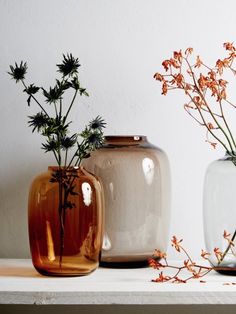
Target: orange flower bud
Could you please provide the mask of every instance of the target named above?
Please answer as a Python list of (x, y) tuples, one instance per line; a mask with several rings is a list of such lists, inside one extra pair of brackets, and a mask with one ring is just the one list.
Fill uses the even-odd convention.
[(166, 71), (168, 71), (170, 66), (171, 65), (170, 60), (164, 60), (162, 63), (162, 65)]
[(193, 48), (190, 48), (190, 47), (185, 50), (185, 55), (187, 55), (190, 54), (188, 55), (192, 54), (193, 50)]
[(162, 94), (165, 95), (166, 95), (168, 90), (168, 86), (166, 81), (164, 81), (162, 87)]
[(196, 62), (194, 66), (196, 68), (200, 68), (203, 63), (202, 62), (199, 56), (197, 56)]
[(159, 73), (155, 73), (153, 77), (157, 80), (159, 81), (163, 81), (164, 79), (163, 75), (162, 75)]
[(181, 64), (182, 58), (182, 51), (180, 50), (179, 52), (175, 51), (174, 50), (173, 56), (174, 54), (174, 59), (178, 60)]
[(223, 44), (223, 45), (226, 50), (235, 51), (235, 46), (234, 48), (233, 43), (227, 42)]

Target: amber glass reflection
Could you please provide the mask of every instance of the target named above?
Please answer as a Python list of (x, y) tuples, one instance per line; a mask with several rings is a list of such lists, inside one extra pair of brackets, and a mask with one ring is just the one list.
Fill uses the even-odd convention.
[(82, 167), (77, 169), (73, 168), (74, 177), (72, 185), (68, 187), (66, 180), (60, 187), (58, 182), (52, 182), (52, 176), (58, 168), (49, 166), (48, 171), (36, 177), (31, 186), (29, 197), (28, 211), (29, 217), (29, 236), (31, 252), (33, 264), (37, 271), (43, 275), (60, 276), (76, 276), (88, 274), (97, 268), (99, 261), (100, 253), (102, 242), (103, 216), (103, 193), (101, 185), (97, 178), (88, 172)]

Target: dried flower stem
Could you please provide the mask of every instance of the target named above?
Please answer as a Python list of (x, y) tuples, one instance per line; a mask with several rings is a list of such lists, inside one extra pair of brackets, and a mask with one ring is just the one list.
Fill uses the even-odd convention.
[[(207, 66), (198, 55), (194, 62), (191, 66), (189, 59), (193, 52), (193, 48), (187, 48), (184, 53), (181, 51), (174, 51), (172, 57), (163, 61), (162, 64), (165, 70), (164, 74), (158, 72), (154, 74), (154, 78), (158, 81), (162, 83), (162, 94), (166, 96), (168, 92), (175, 89), (182, 90), (190, 100), (184, 107), (185, 111), (201, 126), (206, 127), (206, 141), (215, 149), (218, 142), (232, 158), (232, 161), (236, 167), (236, 142), (229, 124), (226, 119), (224, 110), (227, 104), (236, 109), (236, 105), (231, 102), (227, 96), (227, 90), (228, 82), (224, 79), (223, 74), (227, 69), (236, 76), (236, 70), (232, 67), (236, 57), (236, 49), (232, 43), (227, 42), (223, 45), (227, 53), (225, 58), (216, 60), (214, 67)], [(230, 248), (230, 243), (226, 250), (219, 258), (219, 264), (222, 262)], [(231, 240), (234, 241), (236, 234), (236, 229)], [(208, 137), (210, 136), (215, 140), (214, 142)]]
[[(175, 51), (172, 58), (163, 61), (162, 64), (167, 74), (155, 73), (154, 78), (162, 83), (162, 94), (166, 95), (168, 91), (175, 89), (180, 89), (190, 98), (190, 102), (183, 107), (191, 117), (202, 126), (206, 127), (207, 131), (207, 141), (215, 148), (219, 142), (231, 156), (235, 156), (236, 146), (236, 142), (224, 114), (224, 105), (228, 104), (234, 108), (236, 107), (227, 97), (227, 86), (228, 82), (223, 78), (224, 71), (228, 69), (235, 75), (236, 71), (233, 67), (233, 63), (236, 57), (236, 50), (232, 43), (225, 43), (224, 46), (229, 55), (223, 59), (218, 59), (213, 67), (208, 66), (197, 56), (196, 61), (191, 65), (189, 59), (193, 51), (193, 48), (187, 48), (185, 52), (179, 51)], [(213, 110), (210, 98), (215, 101), (216, 110)], [(208, 133), (216, 140), (216, 143), (209, 140)], [(193, 110), (197, 112), (200, 118), (198, 118), (190, 111)], [(217, 135), (216, 132), (220, 132), (222, 136)], [(211, 96), (209, 98), (209, 92)]]
[[(226, 139), (229, 144), (231, 152), (232, 150), (233, 152), (233, 148), (229, 139), (229, 138), (223, 128), (218, 121), (215, 114), (212, 111), (205, 98), (205, 97), (201, 91), (196, 79), (195, 74), (192, 69), (187, 58), (183, 58), (186, 62), (188, 65), (189, 69), (191, 72), (194, 83), (194, 86), (198, 94), (204, 103), (204, 104), (206, 107), (208, 112), (211, 116), (214, 121), (218, 127), (223, 133), (225, 135)], [(208, 130), (215, 138), (219, 142), (225, 147), (226, 151), (228, 150), (226, 145), (214, 134), (208, 126), (203, 116), (200, 108), (197, 103), (196, 106), (203, 121)], [(222, 107), (221, 105), (221, 117), (224, 118)], [(208, 69), (210, 68), (208, 67), (207, 67)], [(191, 98), (193, 101), (192, 97)]]
[[(171, 242), (172, 245), (178, 253), (183, 253), (187, 258), (182, 262), (180, 266), (173, 265), (169, 264), (167, 259), (167, 255), (159, 250), (154, 251), (153, 258), (149, 259), (149, 265), (157, 270), (164, 269), (175, 270), (175, 273), (166, 275), (161, 271), (156, 279), (151, 280), (158, 283), (163, 282), (182, 283), (186, 283), (192, 279), (200, 279), (205, 276), (213, 270), (222, 271), (227, 271), (230, 269), (227, 267), (221, 267), (220, 265), (223, 260), (229, 249), (231, 249), (234, 245), (233, 241), (236, 236), (235, 232), (231, 240), (230, 237), (232, 236), (225, 231), (224, 232), (223, 237), (229, 243), (227, 249), (223, 254), (218, 248), (214, 248), (214, 254), (218, 262), (217, 266), (209, 266), (197, 264), (182, 245), (181, 243), (183, 240), (179, 240), (174, 236), (172, 237)], [(207, 261), (211, 264), (209, 257), (211, 254), (203, 250), (201, 252), (201, 258)], [(186, 272), (192, 274), (184, 279), (183, 275), (183, 271), (186, 276)], [(159, 262), (163, 258), (164, 263)], [(201, 279), (200, 282), (204, 282)]]

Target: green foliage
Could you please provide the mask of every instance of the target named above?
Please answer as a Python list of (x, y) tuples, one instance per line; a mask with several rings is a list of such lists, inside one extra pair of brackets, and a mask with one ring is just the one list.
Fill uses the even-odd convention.
[(31, 84), (22, 91), (25, 92), (29, 95), (29, 96), (27, 100), (28, 106), (30, 106), (30, 102), (31, 102), (32, 95), (36, 94), (39, 90), (40, 88), (34, 85), (35, 84)]
[(56, 84), (56, 86), (52, 88), (51, 86), (49, 89), (49, 91), (45, 91), (47, 90), (43, 89), (43, 95), (45, 96), (46, 100), (49, 104), (54, 103), (55, 103), (61, 99), (64, 92), (64, 90), (60, 89)]
[(79, 92), (81, 96), (83, 95), (88, 97), (89, 95), (86, 90), (85, 88), (81, 87), (80, 83), (78, 79), (78, 77), (76, 74), (71, 81), (70, 83), (71, 87), (78, 91), (79, 91)]
[(47, 142), (42, 144), (42, 148), (46, 151), (44, 152), (57, 151), (60, 147), (60, 142), (53, 136), (51, 136), (48, 140), (47, 138)]
[(61, 142), (62, 149), (66, 150), (72, 147), (74, 147), (75, 143), (76, 145), (77, 139), (77, 134), (73, 134), (71, 137), (67, 136), (62, 137)]
[[(81, 163), (82, 159), (90, 157), (90, 152), (101, 147), (104, 141), (103, 130), (106, 124), (103, 119), (99, 116), (89, 122), (82, 133), (77, 133), (70, 135), (69, 127), (72, 122), (68, 120), (68, 116), (74, 103), (78, 95), (83, 96), (89, 96), (85, 88), (81, 86), (78, 76), (78, 69), (80, 66), (78, 59), (73, 57), (72, 54), (63, 55), (63, 59), (61, 64), (57, 64), (58, 72), (63, 76), (59, 79), (56, 79), (55, 84), (47, 89), (31, 84), (27, 86), (25, 82), (25, 75), (27, 71), (27, 63), (22, 61), (19, 65), (15, 62), (15, 66), (10, 65), (10, 72), (7, 73), (17, 82), (21, 81), (25, 89), (22, 91), (28, 95), (27, 103), (30, 105), (32, 100), (40, 107), (40, 111), (33, 115), (29, 116), (28, 125), (32, 128), (32, 132), (36, 131), (46, 139), (42, 144), (42, 149), (46, 152), (53, 152), (59, 167), (64, 166), (68, 168), (71, 166), (77, 166)], [(74, 94), (69, 105), (65, 106), (63, 100), (65, 92), (70, 89), (73, 90)], [(44, 106), (37, 100), (36, 95), (40, 91), (45, 100)], [(55, 110), (54, 114), (49, 114), (47, 110), (47, 105), (53, 104)], [(67, 154), (69, 150), (74, 148), (74, 152), (70, 161), (67, 160)]]

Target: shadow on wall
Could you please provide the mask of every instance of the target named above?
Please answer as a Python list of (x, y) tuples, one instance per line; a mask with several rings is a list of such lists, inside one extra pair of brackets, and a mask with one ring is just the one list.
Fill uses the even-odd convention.
[(2, 179), (0, 183), (0, 198), (1, 202), (0, 205), (0, 258), (26, 258), (30, 257), (30, 253), (28, 239), (28, 219), (27, 206), (29, 186), (35, 174), (35, 169), (32, 167), (24, 167), (20, 168), (17, 164), (12, 171), (13, 175), (8, 175), (8, 178)]

